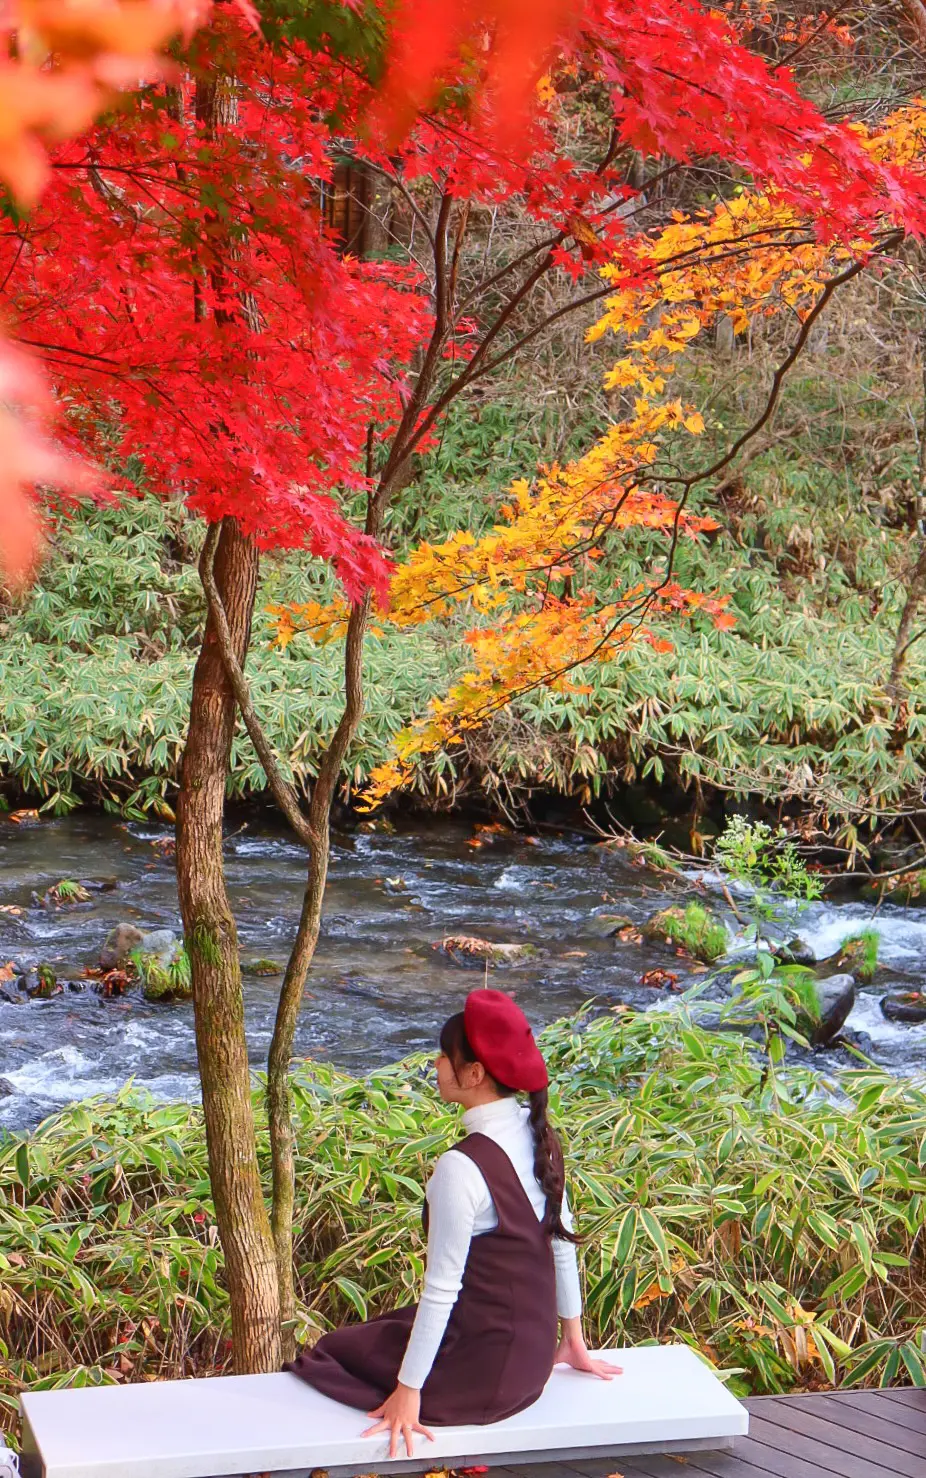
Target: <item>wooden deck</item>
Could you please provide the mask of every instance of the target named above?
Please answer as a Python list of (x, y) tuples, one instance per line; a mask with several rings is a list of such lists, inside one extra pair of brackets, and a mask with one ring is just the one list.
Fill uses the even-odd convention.
[(690, 1453), (683, 1457), (653, 1455), (542, 1465), (523, 1470), (514, 1467), (493, 1470), (490, 1478), (502, 1473), (508, 1478), (609, 1478), (686, 1478), (841, 1478), (926, 1478), (926, 1390), (893, 1389), (885, 1391), (866, 1391), (749, 1399), (750, 1436), (736, 1440), (731, 1451)]

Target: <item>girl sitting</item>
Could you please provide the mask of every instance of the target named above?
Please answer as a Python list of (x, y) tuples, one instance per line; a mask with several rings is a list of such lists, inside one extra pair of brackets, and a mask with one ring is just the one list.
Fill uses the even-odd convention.
[[(420, 1303), (328, 1333), (287, 1367), (330, 1398), (366, 1411), (376, 1422), (364, 1435), (390, 1432), (390, 1457), (397, 1457), (400, 1434), (411, 1457), (416, 1432), (434, 1440), (428, 1425), (487, 1424), (518, 1413), (539, 1398), (556, 1362), (607, 1380), (621, 1371), (590, 1356), (583, 1337), (575, 1232), (565, 1193), (562, 1148), (547, 1119), (547, 1069), (526, 1018), (514, 1001), (499, 991), (484, 989), (470, 993), (463, 1012), (450, 1018), (441, 1032), (436, 1081), (443, 1101), (462, 1105), (466, 1137), (439, 1158), (427, 1187), (424, 1218), (428, 1239), (426, 1275)], [(528, 1095), (527, 1107), (516, 1099), (519, 1091)]]

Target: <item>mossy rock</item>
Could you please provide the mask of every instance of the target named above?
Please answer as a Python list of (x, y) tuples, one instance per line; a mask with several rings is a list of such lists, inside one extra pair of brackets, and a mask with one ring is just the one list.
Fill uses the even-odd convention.
[(598, 845), (602, 850), (623, 854), (631, 864), (638, 868), (681, 875), (680, 866), (663, 847), (654, 842), (644, 842), (623, 836), (608, 839)]
[(49, 999), (61, 993), (63, 988), (57, 979), (55, 972), (50, 965), (41, 964), (37, 967), (35, 984), (31, 984), (28, 989), (29, 995), (34, 999)]
[(727, 953), (729, 943), (726, 928), (720, 920), (701, 904), (693, 902), (684, 907), (670, 906), (653, 915), (640, 929), (644, 939), (653, 942), (661, 942), (683, 948), (688, 954), (707, 964), (713, 963)]
[(849, 972), (861, 984), (871, 984), (875, 979), (879, 965), (880, 936), (876, 930), (865, 930), (856, 935), (847, 937), (841, 944), (836, 954), (826, 961), (821, 963), (821, 967), (829, 974)]
[(165, 1003), (192, 999), (192, 981), (189, 957), (182, 947), (165, 967), (163, 956), (137, 952), (131, 958), (142, 984), (143, 997), (148, 1001)]
[(70, 879), (63, 879), (48, 889), (41, 901), (43, 907), (66, 908), (88, 903), (91, 897), (90, 892), (80, 883)]
[(242, 962), (241, 968), (243, 973), (250, 976), (271, 977), (282, 976), (285, 972), (285, 965), (268, 958), (259, 958), (251, 961)]
[(455, 964), (465, 967), (474, 967), (488, 963), (496, 966), (515, 965), (532, 958), (538, 953), (536, 947), (528, 943), (499, 942), (491, 941), (472, 936), (445, 936), (436, 947), (443, 951)]

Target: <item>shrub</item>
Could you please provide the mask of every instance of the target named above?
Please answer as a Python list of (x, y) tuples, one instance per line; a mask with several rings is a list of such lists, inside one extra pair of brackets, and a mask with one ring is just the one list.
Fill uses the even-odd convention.
[[(926, 1326), (926, 1289), (920, 1244), (926, 1189), (926, 1090), (873, 1068), (846, 1072), (829, 1085), (799, 1066), (783, 1073), (741, 1038), (701, 1032), (679, 1013), (621, 1014), (560, 1022), (542, 1037), (553, 1078), (553, 1114), (567, 1144), (571, 1192), (583, 1234), (588, 1335), (597, 1344), (680, 1338), (729, 1371), (738, 1391), (774, 1392), (829, 1383), (926, 1380), (917, 1334)], [(220, 1372), (228, 1366), (228, 1311), (209, 1187), (201, 1110), (186, 1104), (159, 1105), (126, 1092), (117, 1101), (77, 1105), (47, 1122), (30, 1138), (11, 1138), (0, 1151), (0, 1401), (12, 1410), (19, 1389)], [(428, 1168), (458, 1134), (458, 1119), (438, 1100), (421, 1059), (355, 1079), (324, 1066), (305, 1066), (295, 1076), (297, 1269), (302, 1335), (414, 1296), (424, 1263), (419, 1208)]]

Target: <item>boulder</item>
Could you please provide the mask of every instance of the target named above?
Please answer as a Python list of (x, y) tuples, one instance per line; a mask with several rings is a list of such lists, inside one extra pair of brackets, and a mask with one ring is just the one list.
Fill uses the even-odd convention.
[(883, 1015), (890, 1021), (912, 1024), (926, 1022), (926, 992), (909, 990), (890, 992), (882, 998), (880, 1004)]
[(465, 967), (481, 967), (487, 962), (496, 966), (517, 964), (533, 957), (537, 952), (536, 947), (530, 944), (489, 941), (473, 936), (445, 936), (435, 947), (443, 951), (455, 964)]
[(17, 1091), (15, 1087), (8, 1078), (0, 1077), (0, 1098), (5, 1098), (14, 1095)]
[(765, 1034), (762, 1024), (757, 1021), (755, 1010), (743, 1003), (694, 1002), (689, 1008), (689, 1014), (692, 1022), (705, 1031), (737, 1033), (758, 1042), (763, 1041)]
[(805, 967), (812, 967), (816, 965), (816, 957), (811, 947), (801, 937), (794, 937), (774, 950), (778, 962), (785, 965), (793, 965)]
[(144, 976), (143, 985), (143, 992), (144, 999), (152, 1002), (167, 1003), (189, 998), (192, 994), (191, 989), (186, 989), (182, 982), (176, 982), (165, 972), (156, 970)]
[(628, 916), (620, 914), (606, 913), (601, 913), (593, 916), (589, 921), (585, 932), (597, 939), (606, 939), (615, 937), (623, 929), (633, 927), (633, 920)]
[(244, 974), (262, 977), (271, 977), (282, 976), (285, 972), (285, 966), (281, 963), (268, 958), (260, 958), (242, 962), (241, 969)]
[(162, 929), (146, 933), (142, 936), (137, 947), (137, 952), (145, 956), (157, 959), (164, 969), (168, 968), (176, 954), (178, 941), (173, 931), (169, 929)]
[(124, 922), (117, 925), (109, 932), (100, 953), (100, 968), (105, 971), (122, 967), (133, 952), (139, 948), (145, 935), (134, 924)]
[(815, 982), (819, 1008), (819, 1019), (816, 1023), (806, 1022), (801, 1025), (813, 1046), (828, 1045), (838, 1035), (855, 1005), (856, 995), (854, 978), (848, 974), (837, 974)]
[(700, 903), (692, 902), (685, 907), (671, 906), (659, 911), (641, 926), (642, 937), (649, 941), (667, 943), (683, 949), (690, 955), (706, 964), (714, 963), (727, 952), (729, 942), (726, 929), (722, 922)]

